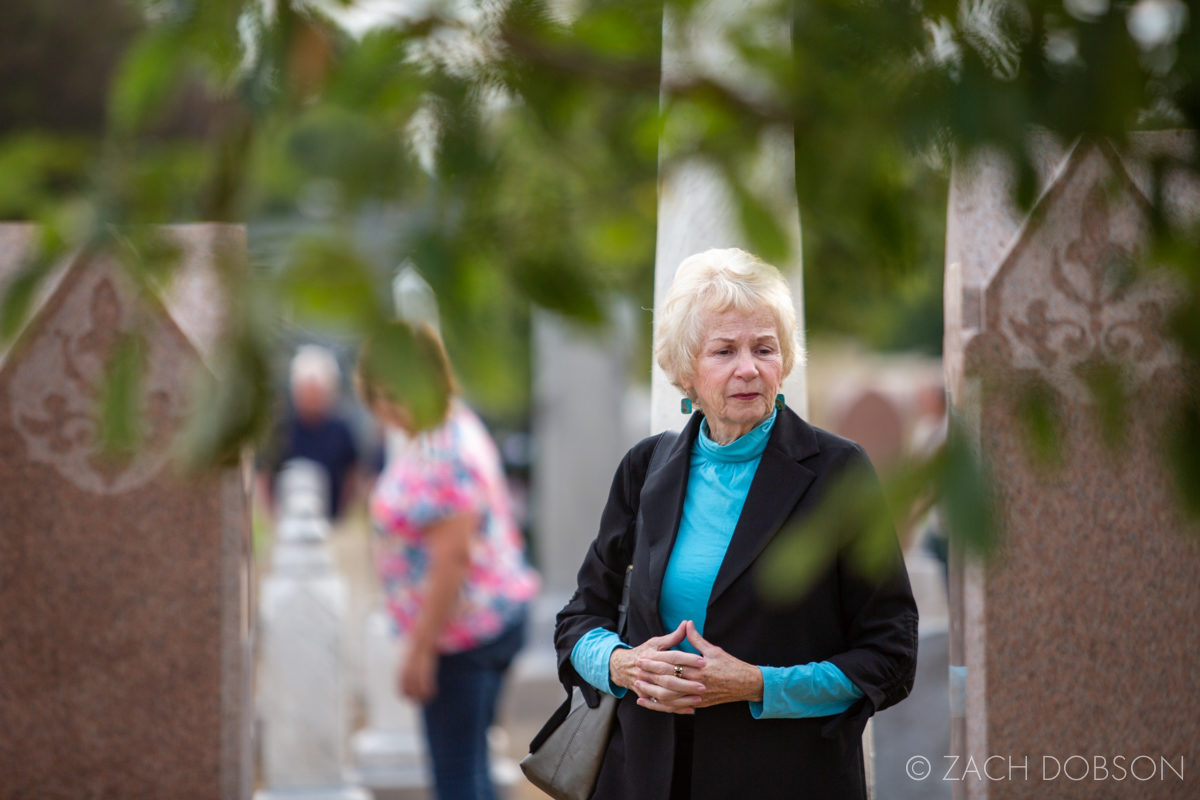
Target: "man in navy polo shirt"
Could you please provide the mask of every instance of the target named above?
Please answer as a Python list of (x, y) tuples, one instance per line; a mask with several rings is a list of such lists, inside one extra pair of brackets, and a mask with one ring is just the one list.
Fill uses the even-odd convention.
[(291, 361), (290, 376), (290, 410), (276, 430), (265, 461), (271, 479), (261, 487), (266, 493), (267, 507), (273, 508), (274, 480), (283, 464), (293, 458), (305, 458), (321, 464), (326, 474), (328, 491), (325, 513), (331, 521), (338, 521), (353, 495), (359, 455), (353, 432), (349, 424), (337, 411), (341, 374), (335, 357), (328, 349), (315, 345), (302, 345)]

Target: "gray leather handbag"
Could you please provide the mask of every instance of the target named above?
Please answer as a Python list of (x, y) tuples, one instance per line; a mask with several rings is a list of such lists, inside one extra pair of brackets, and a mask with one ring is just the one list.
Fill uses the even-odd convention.
[[(522, 759), (520, 766), (529, 781), (556, 800), (588, 800), (593, 791), (608, 745), (618, 700), (612, 695), (601, 691), (599, 704), (594, 708), (588, 706), (579, 688), (573, 685), (567, 699), (555, 712), (531, 742), (529, 754)], [(624, 639), (629, 598), (632, 563), (626, 569), (618, 619), (617, 631)], [(666, 455), (676, 435), (667, 431), (656, 444), (647, 471), (647, 476), (657, 468)], [(640, 511), (635, 528), (635, 544), (641, 528)]]
[[(599, 704), (594, 708), (589, 707), (578, 687), (572, 687), (570, 696), (531, 743), (531, 751), (519, 764), (529, 781), (556, 800), (587, 800), (592, 793), (607, 747), (617, 705), (617, 697), (601, 692)], [(630, 573), (626, 571), (626, 585)]]

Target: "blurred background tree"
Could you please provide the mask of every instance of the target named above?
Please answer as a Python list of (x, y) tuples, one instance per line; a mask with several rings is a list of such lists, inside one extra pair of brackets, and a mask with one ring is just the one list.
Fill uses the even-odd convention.
[[(390, 314), (389, 280), (403, 261), (414, 263), (438, 295), (447, 343), (469, 393), (497, 418), (518, 419), (529, 410), (529, 310), (538, 306), (599, 327), (614, 296), (651, 305), (658, 173), (674, 159), (701, 154), (733, 180), (749, 239), (761, 253), (779, 255), (787, 243), (736, 166), (765, 131), (792, 130), (804, 242), (806, 322), (811, 333), (850, 333), (877, 347), (939, 351), (946, 185), (952, 159), (981, 147), (999, 148), (1018, 166), (1017, 199), (1030, 204), (1036, 186), (1027, 148), (1031, 129), (1045, 129), (1064, 141), (1099, 135), (1121, 143), (1131, 129), (1200, 126), (1200, 8), (1181, 0), (912, 0), (776, 0), (755, 4), (726, 35), (760, 85), (751, 96), (711, 74), (660, 85), (664, 4), (634, 0), (431, 2), (381, 0), (6, 0), (0, 23), (0, 217), (41, 222), (43, 250), (4, 291), (0, 335), (15, 336), (54, 255), (76, 246), (118, 247), (136, 278), (153, 282), (171, 269), (171, 254), (140, 233), (142, 223), (224, 219), (248, 224), (251, 268), (226, 274), (236, 302), (223, 374), (195, 429), (193, 456), (203, 462), (226, 458), (261, 433), (269, 411), (271, 348), (295, 327), (318, 328), (352, 341)], [(1152, 262), (1178, 273), (1188, 292), (1172, 325), (1190, 370), (1200, 363), (1200, 285), (1195, 230), (1181, 230), (1155, 207)], [(1175, 460), (1182, 482), (1200, 497), (1200, 407), (1195, 401)], [(791, 51), (764, 40), (763, 27), (791, 26)], [(668, 2), (668, 12), (686, 20), (697, 2)], [(1181, 168), (1200, 170), (1196, 153)]]

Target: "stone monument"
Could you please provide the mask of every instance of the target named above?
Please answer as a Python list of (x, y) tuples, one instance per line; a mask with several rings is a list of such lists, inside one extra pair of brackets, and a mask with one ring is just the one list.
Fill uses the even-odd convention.
[[(170, 283), (151, 295), (137, 289), (112, 254), (86, 251), (73, 254), (53, 267), (15, 340), (0, 346), (0, 667), (0, 798), (136, 797), (241, 800), (251, 789), (248, 610), (249, 522), (247, 471), (232, 468), (183, 478), (170, 457), (174, 437), (188, 411), (191, 380), (212, 353), (224, 319), (218, 268), (236, 268), (245, 258), (245, 231), (229, 225), (187, 225), (156, 230), (182, 257)], [(144, 445), (130, 455), (112, 458), (100, 450), (98, 400), (110, 360), (123, 340), (136, 330), (143, 342), (139, 405)], [(35, 252), (36, 227), (3, 223), (0, 227), (0, 293), (8, 289)]]
[(400, 646), (388, 612), (380, 603), (366, 615), (364, 633), (363, 678), (366, 724), (352, 736), (350, 744), (352, 759), (351, 776), (356, 783), (370, 789), (377, 800), (423, 800), (430, 792), (426, 747), (419, 707), (399, 693), (396, 680), (399, 664)]
[(346, 784), (343, 775), (348, 722), (347, 715), (345, 617), (347, 613), (347, 591), (344, 579), (336, 572), (327, 542), (328, 530), (323, 499), (327, 491), (321, 465), (302, 459), (294, 459), (285, 464), (278, 481), (280, 514), (270, 574), (263, 580), (260, 603), (260, 634), (261, 640), (259, 688), (262, 723), (262, 788), (255, 796), (256, 800), (366, 800), (369, 796), (362, 790)]
[(533, 319), (534, 391), (537, 412), (534, 416), (533, 501), (537, 526), (536, 550), (546, 598), (552, 600), (544, 641), (552, 640), (553, 615), (567, 602), (575, 588), (577, 572), (596, 533), (612, 477), (622, 457), (647, 431), (626, 432), (624, 422), (625, 402), (630, 376), (632, 318), (627, 309), (617, 309), (606, 332), (583, 331), (548, 312), (536, 312)]
[[(1023, 216), (1009, 204), (1012, 175), (998, 158), (984, 157), (956, 168), (951, 187), (947, 251), (945, 368), (952, 409), (968, 430), (990, 472), (1001, 530), (999, 549), (985, 564), (952, 552), (951, 588), (952, 760), (933, 766), (932, 779), (952, 779), (958, 798), (1192, 798), (1200, 796), (1200, 727), (1195, 710), (1200, 697), (1200, 627), (1200, 537), (1181, 517), (1162, 455), (1173, 405), (1185, 388), (1177, 353), (1163, 334), (1173, 295), (1171, 287), (1145, 274), (1131, 281), (1128, 269), (1147, 240), (1151, 173), (1146, 158), (1195, 146), (1184, 133), (1134, 134), (1128, 151), (1119, 153), (1106, 142), (1082, 141), (1066, 151), (1046, 139), (1036, 144), (1042, 191), (1032, 212)], [(1105, 431), (1091, 382), (1103, 370), (1119, 376), (1130, 395), (1120, 430)], [(1167, 213), (1181, 219), (1200, 219), (1200, 184), (1167, 172)], [(1036, 456), (1024, 428), (1033, 413), (1048, 413), (1061, 431), (1052, 453)], [(1028, 398), (1038, 397), (1045, 411), (1035, 411)]]

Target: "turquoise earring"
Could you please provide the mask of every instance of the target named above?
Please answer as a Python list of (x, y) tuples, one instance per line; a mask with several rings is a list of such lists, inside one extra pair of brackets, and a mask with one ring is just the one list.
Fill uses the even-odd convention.
[(785, 406), (785, 396), (782, 394), (777, 394), (775, 398), (774, 405), (777, 410), (783, 410)]
[(682, 414), (689, 415), (692, 413), (693, 409), (692, 399), (685, 397), (681, 399), (680, 406), (680, 410)]

